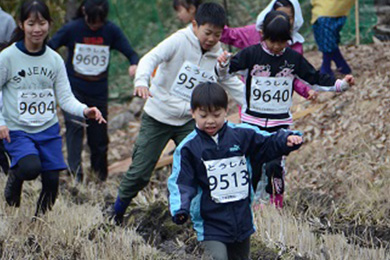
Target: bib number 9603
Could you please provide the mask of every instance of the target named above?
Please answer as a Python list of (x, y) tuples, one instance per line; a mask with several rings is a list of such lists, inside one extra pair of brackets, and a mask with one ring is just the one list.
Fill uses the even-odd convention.
[(75, 56), (75, 60), (77, 65), (83, 63), (84, 65), (88, 65), (92, 64), (94, 66), (101, 66), (103, 67), (107, 65), (107, 58), (106, 56), (88, 55), (83, 56), (82, 54), (79, 54)]

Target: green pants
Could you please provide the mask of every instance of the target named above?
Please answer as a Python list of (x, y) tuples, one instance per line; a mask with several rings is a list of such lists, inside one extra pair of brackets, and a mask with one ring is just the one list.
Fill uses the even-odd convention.
[(206, 259), (219, 260), (249, 260), (250, 248), (250, 236), (242, 242), (228, 243), (224, 243), (219, 241), (202, 241), (202, 245), (204, 249), (204, 256), (209, 257)]
[(119, 186), (119, 198), (123, 201), (129, 201), (136, 196), (138, 192), (144, 188), (148, 183), (151, 177), (153, 171), (158, 161), (163, 150), (171, 138), (175, 142), (176, 146), (191, 132), (194, 130), (195, 125), (193, 119), (182, 126), (175, 126), (169, 125), (159, 122), (148, 115), (145, 112), (142, 117), (141, 127), (133, 151), (132, 162), (128, 170), (124, 175)]

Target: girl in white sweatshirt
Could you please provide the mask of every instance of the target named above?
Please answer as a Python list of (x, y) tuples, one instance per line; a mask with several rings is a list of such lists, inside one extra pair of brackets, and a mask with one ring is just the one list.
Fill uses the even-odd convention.
[(90, 108), (76, 100), (71, 92), (63, 60), (56, 52), (46, 46), (46, 40), (48, 35), (51, 19), (47, 5), (40, 0), (32, 0), (22, 3), (18, 25), (11, 40), (12, 44), (0, 53), (0, 89), (3, 94), (4, 106), (0, 114), (0, 138), (4, 140), (4, 144), (12, 159), (10, 171), (4, 193), (7, 203), (11, 206), (19, 207), (23, 181), (36, 179), (40, 174), (42, 181), (42, 190), (37, 205), (36, 215), (50, 209), (54, 203), (58, 192), (59, 171), (67, 168), (61, 150), (62, 143), (56, 110), (57, 100), (62, 109), (77, 116), (96, 120), (100, 123), (106, 123), (98, 109), (94, 107)]

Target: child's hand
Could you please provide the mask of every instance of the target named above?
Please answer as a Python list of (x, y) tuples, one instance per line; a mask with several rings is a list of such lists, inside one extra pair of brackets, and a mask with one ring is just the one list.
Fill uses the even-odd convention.
[(287, 142), (287, 146), (292, 147), (295, 145), (298, 145), (302, 143), (303, 141), (302, 137), (297, 135), (290, 135), (289, 137), (288, 135)]
[(351, 75), (346, 75), (343, 80), (349, 84), (349, 86), (353, 86), (355, 84), (355, 80), (353, 76)]
[(219, 64), (221, 67), (225, 67), (229, 65), (230, 59), (232, 55), (232, 54), (226, 51), (225, 51), (218, 57), (217, 61), (218, 59)]
[(307, 100), (313, 100), (317, 99), (317, 98), (319, 94), (317, 91), (311, 89), (311, 90), (308, 91), (308, 95)]
[(141, 86), (139, 87), (135, 87), (133, 94), (134, 96), (138, 96), (144, 99), (147, 99), (149, 97), (153, 97), (151, 93), (150, 92), (148, 87)]
[(134, 77), (136, 72), (137, 66), (138, 65), (133, 65), (129, 66), (128, 72), (130, 77)]
[(9, 130), (7, 126), (5, 124), (4, 126), (0, 126), (0, 139), (6, 139), (8, 142), (9, 144), (11, 141), (9, 133)]
[(179, 210), (181, 211), (178, 211), (172, 219), (174, 223), (178, 224), (176, 225), (181, 225), (185, 223), (187, 221), (189, 216), (188, 212), (184, 210)]
[(107, 122), (102, 115), (99, 109), (95, 107), (92, 107), (84, 109), (84, 115), (89, 119), (95, 119), (99, 124), (103, 123), (107, 123)]

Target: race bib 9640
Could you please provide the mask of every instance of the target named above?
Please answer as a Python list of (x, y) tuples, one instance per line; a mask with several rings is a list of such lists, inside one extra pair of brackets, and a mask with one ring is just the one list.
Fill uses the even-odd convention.
[(250, 102), (250, 110), (261, 113), (273, 114), (277, 114), (288, 113), (292, 104), (292, 96), (293, 86), (292, 88), (293, 79), (286, 77), (252, 77), (251, 87)]

